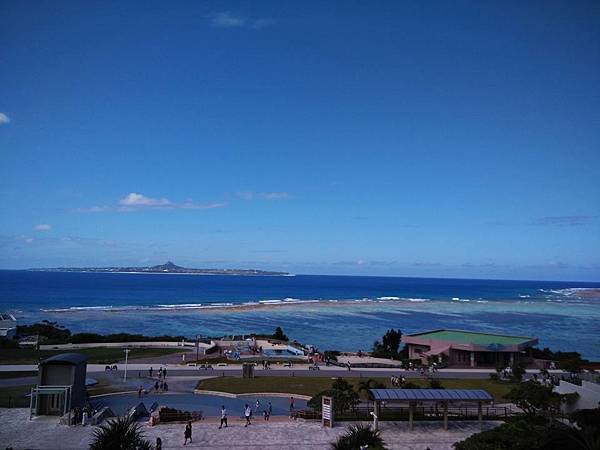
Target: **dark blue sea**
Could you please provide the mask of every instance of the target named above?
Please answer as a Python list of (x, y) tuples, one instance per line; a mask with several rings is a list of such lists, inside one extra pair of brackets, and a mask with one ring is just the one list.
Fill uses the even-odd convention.
[(286, 277), (258, 276), (214, 276), (163, 274), (130, 274), (0, 271), (0, 311), (14, 313), (20, 323), (29, 323), (45, 319), (58, 322), (75, 332), (89, 331), (102, 333), (125, 332), (150, 334), (201, 335), (215, 336), (256, 332), (270, 333), (279, 325), (291, 337), (324, 349), (365, 350), (389, 328), (399, 328), (406, 333), (442, 328), (472, 330), (540, 337), (540, 346), (560, 350), (577, 350), (585, 357), (600, 361), (600, 283), (549, 282), (452, 279), (297, 275)]

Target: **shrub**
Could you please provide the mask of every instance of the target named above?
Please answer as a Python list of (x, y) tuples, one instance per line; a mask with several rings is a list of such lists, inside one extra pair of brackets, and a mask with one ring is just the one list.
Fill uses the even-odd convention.
[(439, 379), (435, 378), (431, 378), (429, 381), (429, 387), (432, 389), (444, 389), (443, 385), (442, 384)]
[(50, 322), (45, 320), (41, 322), (30, 325), (17, 325), (17, 334), (21, 336), (26, 335), (38, 335), (44, 338), (46, 344), (61, 344), (68, 343), (72, 332), (55, 322)]

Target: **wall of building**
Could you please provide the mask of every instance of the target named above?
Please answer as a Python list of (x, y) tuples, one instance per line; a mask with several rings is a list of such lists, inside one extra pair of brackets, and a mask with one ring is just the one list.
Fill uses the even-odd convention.
[(39, 385), (45, 386), (56, 385), (64, 386), (67, 385), (72, 385), (73, 381), (73, 368), (74, 366), (62, 364), (48, 364), (46, 365), (42, 365), (39, 375)]

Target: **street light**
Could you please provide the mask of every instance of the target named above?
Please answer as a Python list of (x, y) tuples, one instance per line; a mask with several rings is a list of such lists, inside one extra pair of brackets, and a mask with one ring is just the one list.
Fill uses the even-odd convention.
[(125, 355), (125, 364), (124, 377), (124, 381), (128, 380), (127, 379), (127, 370), (128, 358), (128, 354), (130, 351), (130, 349), (124, 349)]
[(199, 340), (201, 336), (197, 335), (196, 336), (196, 364), (198, 364), (199, 354)]

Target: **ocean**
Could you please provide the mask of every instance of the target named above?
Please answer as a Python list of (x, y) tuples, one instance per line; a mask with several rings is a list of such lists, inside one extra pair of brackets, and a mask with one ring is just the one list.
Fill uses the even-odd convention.
[(102, 333), (125, 332), (153, 335), (218, 336), (230, 334), (271, 333), (279, 325), (289, 337), (323, 349), (366, 350), (390, 328), (399, 328), (404, 333), (446, 328), (539, 337), (541, 347), (565, 351), (577, 351), (587, 358), (600, 361), (600, 283), (382, 277), (300, 275), (287, 277), (264, 276), (212, 276), (169, 274), (78, 273), (16, 271), (0, 271), (0, 311), (13, 313), (21, 325), (45, 319), (57, 322), (75, 332), (95, 332)]

